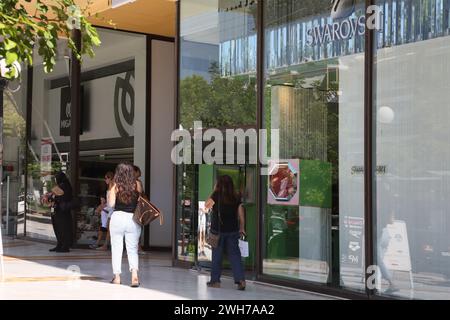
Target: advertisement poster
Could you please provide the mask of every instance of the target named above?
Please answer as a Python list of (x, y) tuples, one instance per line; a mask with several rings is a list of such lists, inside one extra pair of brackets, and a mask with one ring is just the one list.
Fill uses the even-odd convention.
[(205, 201), (199, 201), (198, 210), (198, 261), (212, 261), (212, 251), (210, 246), (206, 242), (206, 237), (208, 230), (208, 226), (210, 222), (210, 215), (205, 208)]
[(299, 177), (300, 173), (299, 166), (299, 159), (289, 160), (270, 161), (269, 164), (268, 189), (268, 203), (276, 205), (286, 205), (299, 206)]
[(390, 239), (384, 258), (384, 262), (387, 268), (391, 270), (402, 271), (411, 271), (411, 260), (408, 240), (406, 224), (404, 221), (396, 220), (392, 224), (388, 224), (387, 227), (389, 233)]
[(43, 175), (47, 175), (51, 173), (52, 167), (51, 168), (52, 160), (52, 140), (49, 138), (42, 138), (41, 141), (41, 157), (40, 161), (41, 169), (41, 174)]
[(345, 247), (341, 250), (342, 252), (341, 263), (352, 267), (361, 268), (363, 267), (363, 261), (364, 245), (363, 241), (364, 237), (363, 230), (364, 232), (364, 218), (351, 216), (344, 216), (344, 227), (343, 234), (345, 238), (344, 243), (343, 243)]

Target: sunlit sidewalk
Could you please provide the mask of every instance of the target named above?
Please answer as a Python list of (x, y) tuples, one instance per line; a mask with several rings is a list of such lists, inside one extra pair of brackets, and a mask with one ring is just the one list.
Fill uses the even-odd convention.
[(139, 300), (143, 299), (176, 300), (192, 299), (197, 300), (215, 299), (232, 300), (280, 300), (313, 300), (333, 299), (331, 297), (294, 290), (274, 287), (249, 281), (246, 291), (236, 291), (232, 278), (223, 278), (221, 289), (207, 288), (208, 275), (195, 271), (171, 267), (170, 254), (153, 252), (140, 256), (140, 288), (129, 288), (130, 278), (127, 268), (126, 252), (124, 252), (122, 285), (113, 285), (109, 283), (112, 277), (110, 257), (110, 253), (81, 249), (73, 250), (69, 253), (58, 254), (49, 252), (50, 245), (22, 240), (12, 240), (4, 237), (4, 272), (3, 279), (0, 283), (0, 300), (12, 299), (77, 300), (81, 299), (120, 300)]

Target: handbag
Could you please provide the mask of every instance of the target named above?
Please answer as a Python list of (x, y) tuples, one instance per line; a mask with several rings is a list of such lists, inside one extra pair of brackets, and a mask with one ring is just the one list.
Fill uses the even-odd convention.
[(140, 195), (137, 201), (137, 205), (133, 215), (133, 219), (138, 225), (145, 226), (149, 224), (158, 218), (160, 219), (160, 225), (164, 224), (163, 223), (163, 215), (160, 209), (159, 209), (154, 205), (144, 196)]
[(219, 233), (215, 234), (210, 230), (206, 238), (206, 243), (208, 244), (213, 248), (217, 248), (219, 243), (220, 238), (220, 234)]
[(219, 199), (218, 211), (219, 227), (219, 231), (216, 233), (213, 231), (211, 227), (209, 227), (208, 233), (206, 237), (206, 243), (210, 245), (212, 249), (213, 248), (217, 248), (219, 244), (220, 238), (220, 226), (221, 222), (220, 209), (220, 201)]

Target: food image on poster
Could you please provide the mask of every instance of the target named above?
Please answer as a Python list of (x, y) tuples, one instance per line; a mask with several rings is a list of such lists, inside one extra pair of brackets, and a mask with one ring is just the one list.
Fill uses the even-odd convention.
[(268, 204), (289, 205), (299, 205), (299, 160), (281, 160), (279, 161), (272, 161), (269, 163), (268, 192)]

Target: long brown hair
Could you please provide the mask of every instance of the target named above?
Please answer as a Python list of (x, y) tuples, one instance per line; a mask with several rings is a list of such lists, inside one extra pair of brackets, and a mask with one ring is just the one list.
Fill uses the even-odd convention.
[(235, 203), (239, 201), (239, 197), (237, 193), (235, 191), (234, 184), (232, 178), (228, 175), (224, 175), (219, 177), (215, 186), (214, 193), (215, 194), (219, 197), (220, 201), (222, 201), (227, 204), (231, 204)]
[(112, 187), (114, 183), (114, 173), (110, 171), (108, 171), (105, 175), (105, 179), (108, 178), (109, 180), (109, 185), (108, 183), (107, 188), (109, 191)]
[(117, 189), (117, 198), (123, 203), (128, 204), (132, 203), (133, 197), (136, 197), (136, 180), (134, 174), (133, 166), (125, 163), (120, 163), (116, 168), (114, 179), (115, 184)]

